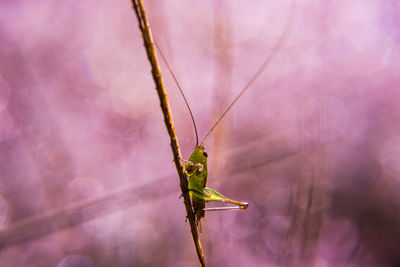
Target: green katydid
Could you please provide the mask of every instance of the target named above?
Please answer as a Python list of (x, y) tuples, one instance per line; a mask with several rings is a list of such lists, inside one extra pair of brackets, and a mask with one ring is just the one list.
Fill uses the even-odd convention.
[[(247, 209), (249, 203), (245, 202), (241, 202), (230, 199), (224, 196), (215, 190), (210, 188), (206, 188), (208, 175), (207, 168), (207, 153), (204, 148), (203, 144), (196, 146), (194, 151), (186, 162), (185, 169), (188, 176), (188, 183), (189, 193), (192, 200), (192, 204), (196, 218), (197, 224), (201, 233), (201, 228), (200, 219), (205, 217), (205, 211), (230, 210)], [(205, 208), (205, 202), (209, 201), (218, 202), (224, 202), (231, 203), (237, 205), (233, 207), (225, 207)]]
[[(204, 143), (207, 138), (222, 119), (239, 99), (250, 87), (261, 74), (271, 61), (277, 54), (282, 47), (289, 31), (290, 21), (289, 19), (288, 22), (283, 33), (268, 56), (258, 70), (228, 107), (220, 116), (199, 145), (198, 135), (195, 120), (187, 100), (179, 83), (161, 50), (156, 41), (154, 42), (159, 52), (178, 88), (189, 111), (193, 123), (196, 139), (196, 143), (194, 151), (187, 160), (180, 159), (186, 163), (185, 170), (188, 177), (188, 187), (190, 196), (192, 201), (192, 205), (196, 218), (196, 222), (200, 232), (201, 232), (201, 227), (200, 220), (205, 217), (205, 211), (236, 210), (243, 210), (248, 208), (248, 203), (246, 202), (235, 201), (224, 196), (215, 190), (207, 187), (207, 180), (208, 176), (207, 165), (207, 153), (204, 147)], [(225, 202), (237, 205), (232, 207), (221, 207), (205, 208), (205, 202)], [(294, 5), (292, 5), (293, 10)]]

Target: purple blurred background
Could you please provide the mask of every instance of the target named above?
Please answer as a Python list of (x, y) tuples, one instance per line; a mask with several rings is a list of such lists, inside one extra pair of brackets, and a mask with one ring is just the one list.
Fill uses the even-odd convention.
[[(235, 0), (171, 1), (147, 0), (145, 4), (153, 33), (179, 80), (191, 105), (201, 138), (257, 70), (277, 42), (290, 16), (293, 22), (292, 30), (282, 50), (206, 141), (205, 146), (209, 155), (209, 186), (234, 199), (249, 202), (249, 210), (207, 213), (201, 237), (208, 266), (394, 266), (400, 264), (400, 163), (400, 4), (395, 0), (345, 1), (297, 1), (293, 13), (290, 1)], [(0, 266), (199, 266), (180, 194), (179, 181), (173, 162), (169, 141), (131, 1), (97, 1), (14, 0), (0, 2)], [(182, 153), (186, 159), (194, 149), (195, 139), (188, 111), (165, 65), (161, 62), (165, 82)]]

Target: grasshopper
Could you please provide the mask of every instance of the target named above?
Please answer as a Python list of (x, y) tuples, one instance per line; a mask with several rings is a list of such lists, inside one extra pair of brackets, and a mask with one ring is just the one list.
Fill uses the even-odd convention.
[[(239, 99), (250, 87), (265, 69), (282, 48), (286, 40), (291, 24), (290, 16), (289, 19), (282, 34), (275, 45), (272, 50), (258, 70), (233, 101), (219, 117), (215, 123), (208, 132), (203, 140), (199, 145), (197, 129), (193, 114), (187, 100), (179, 83), (156, 41), (154, 42), (159, 52), (178, 88), (182, 96), (190, 114), (194, 128), (196, 139), (196, 143), (194, 151), (187, 160), (180, 159), (185, 163), (185, 169), (188, 179), (188, 188), (192, 203), (193, 210), (196, 217), (196, 222), (200, 233), (201, 231), (201, 225), (200, 220), (205, 217), (205, 212), (208, 211), (233, 210), (244, 210), (248, 208), (248, 203), (230, 199), (213, 189), (207, 187), (208, 174), (207, 165), (207, 153), (204, 147), (204, 142), (214, 129)], [(225, 206), (221, 207), (206, 208), (205, 206), (206, 202), (224, 202), (236, 205), (229, 207)], [(292, 12), (294, 8), (294, 1), (292, 4)]]
[[(196, 220), (200, 233), (201, 231), (201, 226), (200, 222), (201, 218), (205, 217), (205, 211), (230, 210), (247, 209), (249, 203), (245, 202), (241, 202), (230, 199), (224, 196), (220, 193), (213, 189), (206, 187), (207, 183), (208, 174), (207, 167), (207, 153), (204, 148), (203, 144), (196, 146), (194, 151), (186, 162), (185, 169), (186, 173), (188, 177), (188, 184), (189, 192), (192, 202), (193, 209), (196, 216)], [(225, 207), (205, 208), (205, 203), (209, 201), (218, 202), (226, 202), (238, 205), (233, 207)]]

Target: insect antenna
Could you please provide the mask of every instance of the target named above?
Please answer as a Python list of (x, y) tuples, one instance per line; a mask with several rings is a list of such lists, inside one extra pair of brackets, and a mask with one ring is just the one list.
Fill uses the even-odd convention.
[(179, 83), (171, 68), (162, 52), (161, 48), (160, 48), (154, 38), (154, 43), (160, 54), (160, 55), (168, 69), (180, 92), (189, 111), (193, 123), (196, 139), (196, 147), (198, 146), (198, 142), (199, 142), (197, 129), (193, 114), (191, 110), (187, 100)]
[(222, 114), (214, 124), (204, 138), (201, 143), (202, 146), (205, 141), (210, 134), (223, 118), (230, 110), (240, 98), (250, 87), (261, 74), (273, 59), (279, 52), (282, 48), (285, 43), (289, 33), (292, 24), (292, 20), (294, 8), (294, 1), (292, 1), (291, 10), (290, 14), (284, 29), (279, 39), (268, 56), (258, 70), (245, 86), (239, 94)]

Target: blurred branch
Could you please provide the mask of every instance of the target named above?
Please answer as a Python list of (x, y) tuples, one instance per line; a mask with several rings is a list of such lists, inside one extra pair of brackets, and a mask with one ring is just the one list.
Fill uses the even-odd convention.
[(231, 173), (247, 172), (253, 169), (278, 162), (280, 160), (285, 160), (292, 156), (298, 155), (301, 151), (300, 145), (289, 136), (285, 135), (284, 133), (280, 133), (279, 135), (262, 138), (258, 138), (251, 141), (242, 142), (244, 145), (236, 145), (228, 150), (226, 155), (221, 156), (229, 159), (230, 164), (229, 168)]
[[(139, 186), (135, 184), (122, 189), (107, 193), (101, 196), (92, 199), (79, 201), (61, 209), (47, 211), (41, 214), (27, 218), (19, 222), (13, 223), (4, 230), (0, 232), (0, 250), (4, 249), (10, 246), (38, 238), (66, 228), (77, 226), (88, 221), (120, 211), (122, 209), (131, 207), (145, 201), (147, 202), (156, 200), (159, 195), (167, 196), (171, 194), (176, 194), (173, 184), (168, 181), (171, 176), (164, 176), (148, 184)], [(296, 154), (298, 152), (283, 148), (282, 155), (269, 156), (268, 160), (248, 166), (243, 164), (232, 169), (232, 173), (249, 171), (254, 168), (282, 159), (282, 157)], [(227, 153), (235, 153), (231, 162), (240, 162), (245, 152), (253, 149), (252, 146), (245, 146)], [(216, 170), (217, 174), (223, 170)], [(84, 210), (85, 216), (81, 216)], [(236, 167), (236, 163), (231, 165)]]
[[(92, 199), (79, 201), (61, 209), (51, 210), (35, 216), (26, 219), (11, 225), (7, 227), (4, 231), (0, 231), (0, 250), (13, 245), (35, 239), (60, 230), (78, 225), (87, 221), (119, 211), (124, 208), (131, 207), (145, 201), (152, 201), (156, 200), (158, 196), (175, 193), (173, 186), (168, 181), (168, 177), (163, 177), (145, 185), (137, 186), (136, 184), (123, 189), (114, 191)], [(84, 211), (84, 217), (82, 214)]]
[(149, 24), (148, 24), (144, 8), (141, 0), (132, 0), (133, 5), (139, 24), (148, 58), (151, 65), (153, 78), (156, 86), (156, 88), (160, 101), (161, 108), (164, 116), (164, 120), (170, 139), (170, 143), (174, 157), (176, 168), (180, 178), (180, 185), (182, 192), (189, 222), (197, 253), (201, 266), (205, 266), (204, 256), (198, 234), (196, 224), (195, 218), (190, 198), (188, 192), (188, 184), (183, 165), (180, 163), (181, 156), (175, 132), (166, 92), (162, 81), (161, 74), (154, 46), (153, 39), (151, 35)]

